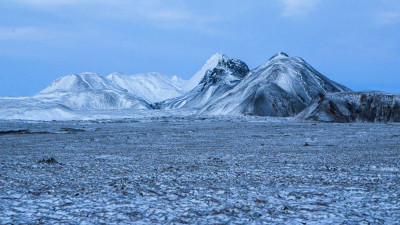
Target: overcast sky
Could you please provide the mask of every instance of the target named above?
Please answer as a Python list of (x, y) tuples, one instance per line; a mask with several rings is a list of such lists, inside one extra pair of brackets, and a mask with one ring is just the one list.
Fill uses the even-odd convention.
[(61, 76), (89, 71), (98, 73), (105, 76), (113, 72), (132, 74), (148, 72), (160, 72), (169, 76), (177, 75), (187, 80), (198, 70), (213, 53), (221, 52), (232, 58), (237, 58), (246, 62), (250, 68), (255, 68), (280, 51), (303, 58), (324, 75), (355, 90), (379, 90), (396, 93), (400, 93), (400, 0), (394, 0), (209, 0), (19, 0), (0, 0), (0, 96), (14, 96), (33, 95), (46, 87), (55, 79)]

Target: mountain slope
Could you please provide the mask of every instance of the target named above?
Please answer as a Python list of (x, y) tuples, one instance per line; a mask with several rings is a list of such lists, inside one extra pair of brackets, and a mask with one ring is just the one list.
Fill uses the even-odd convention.
[(381, 92), (345, 92), (343, 93), (329, 93), (325, 95), (322, 94), (315, 98), (309, 106), (296, 116), (296, 120), (305, 120), (329, 122), (353, 122), (357, 121), (378, 122), (400, 122), (400, 95), (388, 94)]
[(156, 104), (156, 107), (166, 109), (174, 109), (178, 108), (193, 109), (200, 109), (209, 102), (225, 93), (236, 85), (248, 74), (249, 70), (247, 65), (242, 61), (235, 59), (231, 59), (224, 55), (217, 53), (210, 58), (199, 72), (197, 72), (193, 78), (189, 81), (190, 85), (185, 87), (188, 88), (199, 80), (197, 86), (183, 96), (167, 100), (161, 103)]
[(118, 73), (114, 73), (107, 76), (108, 80), (112, 81), (112, 83), (122, 89), (126, 90), (130, 93), (143, 99), (150, 103), (162, 101), (171, 98), (177, 97), (182, 95), (185, 92), (179, 87), (184, 81), (177, 77), (174, 77), (174, 79), (170, 79), (164, 75), (160, 73), (149, 73), (133, 75), (126, 75)]
[(0, 97), (0, 119), (3, 120), (17, 119), (18, 120), (68, 120), (83, 119), (75, 115), (72, 110), (65, 106), (60, 104), (49, 102), (42, 102), (32, 97)]
[(204, 114), (223, 115), (242, 115), (275, 116), (293, 116), (302, 111), (311, 101), (316, 96), (321, 93), (349, 91), (351, 90), (328, 79), (313, 68), (302, 59), (297, 57), (290, 57), (284, 53), (279, 53), (269, 59), (266, 63), (253, 70), (231, 90), (223, 94), (222, 96), (207, 103), (199, 112)]

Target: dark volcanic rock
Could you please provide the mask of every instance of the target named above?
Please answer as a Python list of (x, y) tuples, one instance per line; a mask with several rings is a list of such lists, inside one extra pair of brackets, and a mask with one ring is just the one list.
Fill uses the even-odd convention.
[(313, 101), (304, 111), (297, 115), (296, 119), (329, 122), (354, 122), (358, 121), (373, 122), (400, 122), (400, 95), (383, 93), (384, 92), (345, 92), (343, 93), (332, 93), (324, 95), (320, 95), (316, 98)]
[(0, 131), (0, 135), (4, 135), (17, 134), (29, 134), (30, 132), (29, 130), (25, 129), (22, 129), (18, 130), (14, 130)]
[(40, 164), (44, 163), (47, 164), (58, 164), (58, 162), (52, 157), (48, 159), (42, 159), (39, 161), (37, 162)]
[[(202, 85), (204, 89), (206, 86), (218, 84), (222, 82), (239, 81), (247, 74), (249, 73), (249, 69), (247, 65), (242, 61), (237, 59), (231, 59), (227, 57), (222, 57), (218, 62), (217, 67), (207, 71), (203, 79), (201, 80), (200, 85)], [(230, 79), (226, 76), (232, 76)]]

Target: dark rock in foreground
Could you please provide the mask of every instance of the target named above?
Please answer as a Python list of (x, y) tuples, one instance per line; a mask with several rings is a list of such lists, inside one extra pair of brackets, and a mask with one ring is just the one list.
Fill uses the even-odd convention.
[(44, 163), (49, 164), (58, 164), (58, 162), (52, 157), (48, 159), (43, 159), (37, 162), (40, 164)]
[(358, 122), (356, 121), (365, 122), (400, 122), (400, 95), (383, 93), (384, 92), (345, 92), (341, 93), (335, 93), (321, 94), (316, 98), (313, 101), (305, 110), (298, 114), (296, 118), (300, 120), (306, 120), (328, 122)]

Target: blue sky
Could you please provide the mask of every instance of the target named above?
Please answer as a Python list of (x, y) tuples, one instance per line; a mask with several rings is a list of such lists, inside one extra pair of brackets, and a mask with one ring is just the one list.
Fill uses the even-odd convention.
[(89, 71), (107, 75), (112, 72), (123, 72), (127, 74), (150, 72), (162, 72), (169, 76), (176, 75), (188, 80), (205, 62), (214, 53), (221, 52), (233, 58), (238, 58), (246, 62), (250, 68), (255, 68), (280, 51), (303, 58), (319, 71), (331, 79), (343, 84), (354, 90), (379, 90), (400, 94), (400, 0), (351, 0), (347, 1), (323, 0), (189, 0), (0, 0), (0, 96), (19, 96), (32, 95), (43, 89), (55, 79), (64, 75)]

